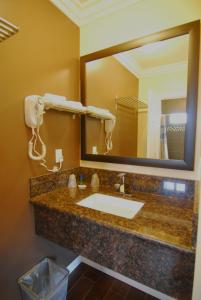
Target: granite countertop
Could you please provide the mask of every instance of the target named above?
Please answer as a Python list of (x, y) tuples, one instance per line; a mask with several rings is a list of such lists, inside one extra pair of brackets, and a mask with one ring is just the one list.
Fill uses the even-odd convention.
[[(82, 218), (86, 218), (92, 221), (128, 232), (143, 238), (154, 240), (160, 243), (164, 244), (184, 250), (194, 252), (192, 245), (192, 228), (193, 210), (188, 208), (183, 208), (172, 205), (174, 201), (173, 197), (139, 192), (134, 193), (131, 195), (122, 195), (116, 192), (112, 192), (110, 188), (103, 187), (98, 190), (99, 191), (88, 188), (84, 190), (61, 188), (56, 189), (53, 191), (36, 196), (30, 200), (32, 204), (65, 213), (77, 215)], [(122, 197), (131, 200), (135, 200), (144, 202), (144, 206), (142, 208), (133, 219), (128, 219), (76, 205), (77, 202), (95, 192), (97, 192), (110, 195)]]

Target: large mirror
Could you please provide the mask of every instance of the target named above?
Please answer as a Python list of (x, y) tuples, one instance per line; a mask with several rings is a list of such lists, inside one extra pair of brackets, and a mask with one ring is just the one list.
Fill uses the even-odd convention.
[(198, 70), (199, 40), (199, 21), (190, 23), (143, 38), (82, 57), (81, 62), (81, 80), (82, 96), (88, 112), (82, 120), (82, 159), (162, 167), (193, 170), (195, 137)]

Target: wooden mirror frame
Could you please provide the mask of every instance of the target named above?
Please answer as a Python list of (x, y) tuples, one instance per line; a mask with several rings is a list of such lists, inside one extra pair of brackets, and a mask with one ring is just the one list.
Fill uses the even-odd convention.
[(184, 160), (166, 160), (145, 158), (114, 156), (87, 154), (86, 151), (86, 121), (85, 116), (82, 116), (81, 121), (81, 158), (82, 160), (103, 162), (112, 163), (144, 166), (164, 168), (186, 170), (193, 170), (194, 168), (195, 145), (196, 137), (197, 100), (198, 90), (199, 59), (200, 34), (200, 20), (185, 24), (159, 32), (115, 46), (89, 54), (81, 57), (81, 73), (81, 97), (83, 105), (86, 105), (86, 63), (95, 60), (140, 47), (147, 44), (172, 38), (186, 34), (189, 34), (188, 72), (187, 93), (187, 102), (186, 104), (188, 116), (185, 133), (184, 152)]

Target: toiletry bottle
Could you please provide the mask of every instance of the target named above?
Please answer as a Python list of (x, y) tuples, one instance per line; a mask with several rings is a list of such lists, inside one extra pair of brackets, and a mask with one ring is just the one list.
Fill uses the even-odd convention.
[(91, 187), (95, 187), (98, 188), (100, 183), (99, 178), (97, 174), (98, 173), (96, 173), (92, 175), (91, 183)]
[(80, 179), (79, 183), (80, 185), (84, 185), (85, 183), (85, 178), (83, 174), (80, 174)]
[(76, 178), (75, 174), (71, 174), (69, 177), (68, 186), (68, 188), (76, 188), (77, 186)]
[(80, 174), (79, 182), (78, 187), (80, 189), (85, 189), (87, 187), (85, 181), (85, 176), (82, 174)]

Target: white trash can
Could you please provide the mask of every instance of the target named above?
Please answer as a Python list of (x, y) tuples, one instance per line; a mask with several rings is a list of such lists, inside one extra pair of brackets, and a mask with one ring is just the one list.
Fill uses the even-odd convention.
[(18, 279), (18, 283), (20, 287), (22, 298), (24, 300), (66, 300), (67, 294), (67, 288), (69, 271), (68, 270), (57, 265), (49, 258), (46, 258), (36, 265), (29, 271), (23, 275)]

